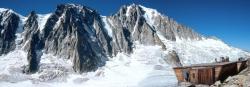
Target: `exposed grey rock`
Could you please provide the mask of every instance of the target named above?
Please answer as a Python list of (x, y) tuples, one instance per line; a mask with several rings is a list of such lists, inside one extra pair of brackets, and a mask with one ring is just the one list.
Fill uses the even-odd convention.
[[(44, 38), (46, 38), (45, 45), (44, 50), (45, 48), (45, 52), (50, 53), (73, 60), (73, 67), (76, 72), (85, 72), (94, 70), (98, 68), (99, 67), (104, 65), (106, 60), (106, 55), (105, 46), (107, 51), (110, 49), (108, 45), (110, 45), (108, 40), (104, 36), (107, 36), (107, 32), (102, 32), (104, 31), (102, 25), (101, 26), (100, 16), (97, 12), (87, 7), (76, 5), (71, 4), (68, 4), (64, 5), (60, 5), (58, 6), (56, 12), (51, 16), (53, 17), (49, 18), (47, 22), (55, 23), (53, 27), (48, 27), (50, 26), (45, 27), (45, 31), (51, 31), (46, 34), (44, 32)], [(95, 26), (96, 27), (98, 31), (95, 30), (93, 26)], [(53, 21), (57, 20), (57, 22)], [(100, 36), (100, 38), (96, 37)]]
[(80, 84), (89, 80), (88, 78), (77, 78), (72, 81), (75, 83)]
[[(31, 13), (24, 27), (25, 33), (25, 37), (23, 42), (27, 45), (25, 48), (30, 49), (29, 39), (35, 34), (37, 38), (35, 42), (35, 50), (40, 50), (44, 49), (44, 53), (52, 53), (57, 56), (74, 60), (73, 61), (73, 69), (77, 72), (83, 72), (95, 70), (99, 67), (104, 65), (106, 60), (107, 60), (107, 56), (111, 56), (115, 55), (119, 52), (124, 52), (129, 54), (133, 52), (133, 44), (135, 41), (139, 41), (139, 43), (146, 45), (160, 45), (165, 51), (166, 47), (160, 39), (157, 32), (163, 33), (163, 36), (168, 39), (175, 41), (177, 37), (182, 37), (181, 35), (185, 36), (184, 33), (190, 33), (188, 38), (199, 38), (199, 35), (191, 30), (186, 30), (186, 27), (176, 23), (175, 21), (166, 19), (164, 16), (159, 16), (155, 17), (155, 21), (157, 21), (161, 24), (150, 25), (144, 16), (145, 12), (141, 6), (132, 4), (130, 9), (128, 6), (122, 6), (118, 13), (106, 18), (110, 21), (109, 25), (112, 29), (112, 37), (109, 36), (104, 26), (103, 22), (99, 14), (94, 10), (88, 7), (71, 4), (65, 4), (63, 5), (58, 5), (56, 11), (49, 18), (46, 23), (44, 28), (39, 31), (37, 21), (37, 15)], [(172, 60), (176, 62), (177, 65), (178, 59), (172, 57), (178, 57), (176, 53), (176, 55), (171, 56)]]
[(39, 81), (46, 82), (63, 81), (66, 81), (68, 77), (68, 73), (73, 73), (73, 69), (72, 69), (69, 67), (65, 67), (64, 65), (56, 63), (43, 63), (39, 65), (39, 70), (37, 72), (38, 76), (39, 75), (37, 79), (35, 80)]
[[(118, 13), (107, 18), (113, 23), (109, 25), (112, 27), (113, 35), (113, 54), (115, 54), (115, 55), (119, 52), (131, 53), (132, 51), (134, 41), (139, 41), (143, 44), (148, 45), (153, 45), (155, 42), (155, 38), (156, 39), (158, 39), (155, 32), (146, 22), (142, 15), (144, 14), (144, 11), (141, 10), (143, 9), (136, 5), (132, 5), (132, 8), (130, 9), (127, 8), (127, 6), (122, 6)], [(127, 10), (129, 10), (129, 13), (127, 13)], [(129, 16), (126, 15), (129, 14)], [(156, 41), (160, 41), (158, 40), (156, 40)]]
[(163, 70), (165, 68), (161, 65), (155, 65), (154, 68), (154, 70)]
[(28, 17), (28, 19), (27, 19), (25, 24), (24, 25), (23, 30), (24, 28), (24, 38), (22, 42), (23, 42), (24, 48), (24, 49), (28, 51), (29, 50), (30, 50), (33, 45), (34, 50), (41, 50), (43, 47), (43, 38), (41, 38), (40, 32), (38, 28), (37, 14), (33, 11), (32, 11)]
[(106, 18), (112, 22), (108, 23), (111, 27), (113, 32), (113, 45), (112, 43), (113, 50), (113, 54), (115, 55), (119, 52), (124, 52), (129, 54), (129, 53), (133, 52), (132, 47), (133, 49), (133, 43), (138, 40), (141, 44), (148, 45), (160, 45), (165, 51), (166, 47), (160, 39), (158, 34), (162, 35), (162, 36), (168, 40), (176, 41), (177, 37), (179, 39), (183, 39), (200, 40), (202, 36), (195, 32), (191, 29), (178, 23), (171, 19), (165, 16), (161, 15), (157, 15), (150, 21), (154, 21), (153, 25), (149, 25), (149, 20), (143, 15), (147, 14), (144, 8), (138, 5), (133, 4), (129, 6), (122, 6), (120, 10), (115, 14), (111, 16), (110, 16)]
[[(22, 43), (24, 50), (28, 51), (28, 60), (29, 64), (26, 72), (30, 72), (37, 71), (40, 59), (40, 56), (44, 53), (50, 53), (61, 58), (71, 59), (73, 62), (73, 69), (77, 72), (81, 73), (95, 70), (99, 67), (103, 66), (107, 59), (107, 55), (111, 57), (115, 55), (119, 52), (123, 52), (128, 54), (133, 53), (134, 43), (137, 42), (144, 45), (157, 45), (161, 46), (164, 50), (168, 49), (162, 41), (162, 37), (167, 40), (175, 41), (178, 39), (184, 39), (199, 40), (203, 37), (191, 29), (176, 22), (172, 19), (162, 15), (154, 15), (153, 19), (149, 19), (144, 16), (152, 13), (146, 13), (145, 8), (139, 5), (133, 4), (129, 6), (122, 6), (120, 10), (116, 14), (106, 17), (108, 24), (111, 27), (112, 33), (109, 37), (107, 29), (104, 28), (104, 22), (101, 17), (99, 13), (89, 7), (71, 4), (61, 4), (63, 5), (58, 5), (56, 10), (47, 20), (44, 26), (44, 29), (39, 29), (38, 25), (38, 17), (35, 12), (31, 12), (27, 19), (23, 28), (24, 30), (23, 34), (24, 36)], [(5, 11), (0, 13), (0, 23), (1, 21), (0, 29), (1, 33), (0, 42), (0, 55), (7, 53), (15, 48), (15, 33), (18, 25), (19, 17), (11, 12)], [(171, 61), (172, 65), (181, 66), (180, 62), (177, 52), (170, 52), (167, 57), (167, 61)], [(153, 23), (149, 22), (153, 20)]]
[(169, 17), (160, 15), (161, 16), (156, 16), (155, 18), (154, 25), (155, 29), (159, 30), (165, 38), (169, 40), (176, 41), (177, 37), (179, 39), (184, 39), (197, 40), (201, 40), (202, 36), (194, 31), (190, 28), (186, 26), (179, 24), (177, 22), (170, 18)]
[(178, 53), (177, 55), (176, 51), (172, 50), (174, 51), (171, 51), (166, 55), (164, 59), (165, 61), (166, 62), (171, 65), (174, 66), (182, 66), (182, 65), (179, 58)]
[(250, 71), (249, 71), (246, 69), (242, 71), (237, 75), (231, 76), (226, 79), (225, 81), (220, 83), (221, 82), (216, 82), (216, 83), (210, 86), (211, 87), (249, 87), (250, 85), (249, 80), (250, 82), (250, 73), (249, 75), (250, 72)]
[(18, 15), (17, 15), (10, 10), (5, 10), (7, 11), (0, 12), (0, 55), (5, 54), (15, 49), (16, 45), (15, 44), (15, 38), (16, 38), (15, 34), (18, 27), (19, 20), (20, 20)]
[(65, 72), (61, 71), (53, 70), (48, 70), (50, 71), (45, 71), (42, 73), (41, 74), (39, 77), (39, 81), (45, 82), (49, 81), (50, 82), (55, 80), (56, 79), (60, 81), (60, 80), (64, 80), (64, 78), (67, 74)]
[(212, 85), (209, 87), (220, 87), (222, 85), (220, 81), (217, 81)]
[(112, 50), (111, 45), (111, 37), (108, 36), (107, 31), (103, 27), (103, 22), (102, 22), (99, 14), (95, 11), (87, 7), (71, 4), (58, 5), (58, 6), (54, 14), (49, 17), (45, 25), (44, 29), (38, 29), (37, 15), (33, 12), (29, 15), (27, 20), (24, 26), (24, 37), (23, 41), (24, 47), (28, 52), (28, 57), (29, 65), (26, 72), (32, 72), (37, 69), (40, 57), (41, 51), (42, 49), (46, 53), (51, 53), (57, 56), (64, 58), (73, 59), (73, 68), (75, 71), (80, 73), (94, 70), (101, 66), (103, 66), (105, 63), (107, 55), (111, 55)]
[(24, 25), (24, 31), (25, 29), (24, 34), (24, 42), (29, 41), (27, 40), (31, 39), (32, 35), (34, 35), (34, 32), (35, 34), (38, 28), (38, 24), (37, 17), (38, 17), (34, 11), (32, 11), (29, 15), (27, 21), (26, 19), (26, 23)]
[(32, 38), (30, 42), (30, 46), (28, 50), (27, 59), (29, 64), (28, 65), (25, 69), (25, 73), (33, 73), (37, 71), (38, 70), (38, 66), (40, 61), (40, 56), (38, 56), (37, 52), (35, 47), (36, 45), (35, 41), (37, 37), (35, 34), (33, 37), (32, 35)]
[(42, 45), (41, 38), (39, 38), (39, 31), (38, 27), (37, 16), (35, 12), (33, 10), (28, 17), (24, 26), (24, 37), (23, 41), (25, 46), (25, 50), (29, 51), (28, 52), (27, 57), (28, 63), (29, 63), (27, 67), (25, 67), (24, 72), (27, 73), (33, 73), (37, 71), (39, 67), (39, 64), (41, 55), (40, 50), (42, 49)]
[(104, 50), (106, 54), (107, 55), (111, 57), (112, 57), (112, 45), (111, 47), (112, 41), (112, 36), (111, 38), (108, 34), (108, 31), (105, 31), (104, 26), (104, 25), (101, 18), (99, 14), (96, 14), (94, 15), (93, 26), (96, 32), (96, 36), (100, 42), (101, 43), (99, 43)]

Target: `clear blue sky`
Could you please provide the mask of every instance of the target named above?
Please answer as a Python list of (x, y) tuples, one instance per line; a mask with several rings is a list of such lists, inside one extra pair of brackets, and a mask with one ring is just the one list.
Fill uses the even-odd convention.
[(97, 10), (100, 14), (105, 15), (110, 15), (114, 13), (119, 9), (121, 5), (134, 3), (144, 5), (144, 6), (156, 9), (160, 12), (175, 19), (179, 23), (186, 25), (192, 28), (198, 32), (206, 36), (215, 36), (221, 39), (232, 46), (240, 48), (246, 50), (250, 51), (250, 0), (1, 0), (0, 7), (3, 8), (10, 8), (19, 13), (23, 15), (26, 15), (33, 10), (37, 11), (39, 13), (46, 13), (53, 12), (55, 9), (57, 4), (70, 3), (74, 3), (83, 5), (88, 6), (92, 8)]

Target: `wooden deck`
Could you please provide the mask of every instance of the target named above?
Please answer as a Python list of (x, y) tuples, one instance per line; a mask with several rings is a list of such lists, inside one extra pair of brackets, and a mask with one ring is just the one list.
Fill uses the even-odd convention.
[(243, 60), (245, 61), (230, 62), (226, 62), (212, 63), (194, 64), (189, 66), (177, 67), (175, 67), (173, 68), (175, 72), (177, 79), (180, 82), (190, 82), (194, 84), (206, 84), (210, 85), (214, 83), (216, 81), (223, 81), (228, 77), (234, 75), (235, 75), (244, 69), (247, 68), (247, 60)]

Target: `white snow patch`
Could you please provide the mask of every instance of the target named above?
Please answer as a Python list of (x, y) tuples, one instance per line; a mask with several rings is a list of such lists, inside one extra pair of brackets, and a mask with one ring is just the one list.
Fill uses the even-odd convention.
[[(159, 86), (157, 87), (172, 86), (176, 85), (177, 80), (175, 79), (174, 74), (172, 70), (169, 65), (165, 63), (162, 59), (163, 55), (161, 48), (158, 46), (146, 46), (139, 45), (135, 46), (137, 47), (133, 54), (129, 56), (122, 53), (120, 53), (115, 57), (108, 61), (105, 67), (102, 68), (104, 69), (98, 72), (102, 72), (104, 73), (100, 75), (101, 77), (97, 79), (91, 79), (87, 82), (84, 84), (89, 87), (100, 87), (98, 86), (107, 87), (146, 87), (144, 86), (152, 87)], [(156, 65), (157, 66), (163, 67), (161, 69), (157, 70), (155, 70)], [(170, 80), (164, 78), (174, 78)]]
[(2, 12), (7, 10), (9, 9), (4, 8), (0, 8), (0, 12)]
[(152, 26), (154, 25), (154, 18), (161, 15), (156, 9), (148, 8), (141, 5), (139, 5), (145, 12), (144, 17), (149, 25)]
[(25, 23), (25, 22), (27, 19), (28, 18), (21, 15), (19, 15), (20, 19), (18, 27), (16, 33), (22, 33), (23, 31), (23, 27)]
[[(116, 56), (107, 61), (105, 66), (99, 68), (97, 71), (80, 74), (74, 73), (72, 69), (72, 64), (71, 60), (57, 57), (50, 54), (46, 54), (42, 55), (40, 63), (40, 72), (31, 75), (27, 75), (22, 73), (22, 66), (27, 65), (27, 53), (21, 50), (17, 50), (13, 51), (6, 55), (0, 56), (0, 86), (19, 87), (31, 87), (35, 86), (42, 87), (73, 87), (80, 87), (84, 86), (89, 87), (150, 87), (173, 87), (177, 86), (177, 81), (173, 70), (171, 65), (167, 64), (163, 59), (168, 51), (175, 50), (178, 54), (182, 63), (185, 65), (200, 63), (204, 63), (213, 62), (214, 58), (218, 58), (222, 56), (229, 56), (232, 61), (242, 56), (249, 55), (249, 54), (239, 49), (231, 47), (219, 40), (209, 39), (205, 39), (198, 41), (181, 40), (177, 42), (166, 40), (161, 34), (157, 32), (157, 34), (163, 43), (166, 44), (167, 51), (163, 51), (160, 46), (147, 46), (141, 45), (135, 42), (135, 47), (134, 51), (131, 55), (127, 55), (124, 53), (120, 53)], [(45, 79), (40, 77), (45, 76)]]
[(17, 30), (15, 36), (16, 34), (16, 37), (15, 42), (17, 46), (16, 49), (20, 48), (22, 46), (18, 45), (22, 42), (23, 38), (23, 35), (22, 34), (24, 30), (23, 31), (23, 27), (25, 23), (25, 22), (27, 19), (28, 18), (21, 15), (19, 15), (20, 19)]
[(106, 16), (102, 16), (102, 19), (104, 23), (104, 27), (108, 33), (109, 36), (112, 37), (112, 29), (109, 24), (110, 24), (110, 22), (107, 18)]
[(38, 14), (38, 18), (37, 18), (39, 30), (42, 31), (43, 30), (48, 19), (52, 14), (53, 13), (50, 13), (46, 14)]
[[(4, 55), (0, 56), (0, 65), (1, 63), (0, 70), (0, 75), (3, 74), (8, 74), (18, 72), (22, 72), (20, 71), (10, 72), (10, 70), (15, 68), (17, 69), (26, 64), (28, 64), (26, 59), (23, 58), (26, 58), (27, 55), (24, 51), (20, 50), (16, 50), (14, 51), (13, 51), (9, 53), (6, 55)], [(0, 80), (1, 82), (1, 78)]]
[(65, 17), (65, 13), (63, 13), (59, 18), (59, 20), (58, 20), (53, 28), (54, 29), (59, 27), (61, 22), (63, 22), (63, 18)]
[(126, 10), (126, 14), (124, 15), (129, 16), (130, 16), (129, 12), (132, 7), (132, 5), (128, 6)]
[[(136, 49), (134, 51), (130, 56), (123, 53), (120, 53), (115, 57), (109, 60), (104, 67), (99, 68), (97, 71), (80, 74), (74, 74), (72, 68), (71, 62), (62, 58), (58, 58), (50, 54), (46, 54), (42, 56), (40, 64), (42, 71), (28, 76), (25, 74), (19, 73), (15, 78), (27, 78), (20, 81), (15, 81), (15, 83), (11, 83), (15, 79), (10, 79), (7, 81), (2, 81), (0, 77), (0, 86), (19, 87), (31, 87), (35, 86), (42, 87), (72, 87), (72, 86), (76, 87), (80, 87), (84, 86), (89, 87), (143, 87), (165, 87), (172, 86), (170, 87), (176, 86), (177, 82), (173, 71), (171, 67), (163, 61), (162, 56), (164, 54), (160, 46), (150, 46), (136, 45)], [(0, 69), (4, 71), (9, 72), (10, 69), (8, 68), (13, 62), (15, 67), (19, 67), (27, 64), (25, 55), (24, 56), (14, 57), (20, 59), (14, 59), (11, 56), (15, 56), (14, 53), (9, 53), (12, 55), (4, 57), (1, 57), (1, 64), (4, 64), (4, 66), (1, 66)], [(65, 73), (67, 73), (64, 80), (62, 79), (58, 79), (46, 82), (41, 82), (40, 76), (50, 74), (45, 72), (53, 72), (57, 71), (60, 72), (61, 68), (59, 67), (63, 67), (66, 69)], [(62, 74), (58, 74), (54, 74), (57, 76)], [(5, 74), (0, 74), (0, 76), (3, 75)], [(54, 67), (47, 67), (52, 66)], [(26, 54), (22, 53), (20, 54)], [(17, 71), (12, 71), (15, 72)]]
[(202, 38), (202, 40), (193, 40), (177, 39), (177, 41), (172, 41), (168, 40), (159, 32), (157, 32), (157, 34), (160, 40), (165, 44), (168, 51), (175, 50), (180, 58), (181, 62), (183, 65), (187, 65), (201, 63), (210, 63), (215, 61), (215, 58), (217, 58), (217, 61), (220, 57), (224, 57), (228, 56), (230, 59), (230, 61), (237, 61), (237, 59), (241, 57), (245, 57), (250, 54), (240, 49), (229, 46), (223, 42), (222, 41), (208, 38)]
[(204, 40), (196, 41), (192, 41), (184, 40), (177, 42), (170, 42), (166, 43), (166, 48), (169, 48), (169, 50), (175, 50), (177, 51), (181, 61), (184, 65), (187, 65), (201, 63), (205, 63), (214, 62), (216, 58), (224, 57), (228, 56), (230, 59), (230, 61), (237, 61), (237, 59), (241, 57), (245, 57), (250, 53), (248, 53), (237, 48), (231, 47), (221, 41), (212, 39), (202, 39)]
[[(198, 41), (184, 41), (175, 42), (167, 40), (159, 33), (156, 33), (159, 37), (164, 43), (168, 49), (166, 51), (162, 51), (161, 46), (146, 46), (135, 43), (135, 47), (134, 51), (131, 55), (127, 55), (124, 53), (120, 53), (116, 56), (107, 61), (105, 66), (99, 68), (97, 71), (80, 74), (74, 73), (72, 69), (72, 63), (70, 60), (56, 57), (51, 54), (46, 54), (42, 55), (40, 63), (41, 70), (42, 71), (31, 75), (22, 74), (21, 71), (22, 70), (21, 66), (27, 65), (26, 53), (20, 50), (14, 51), (6, 55), (0, 57), (0, 86), (19, 87), (31, 87), (35, 86), (42, 87), (73, 87), (80, 87), (84, 86), (89, 87), (149, 87), (173, 87), (177, 86), (177, 81), (173, 70), (171, 65), (167, 64), (163, 59), (168, 51), (176, 50), (180, 58), (181, 62), (185, 65), (193, 64), (198, 63), (205, 63), (214, 61), (214, 59), (223, 56), (229, 56), (232, 60), (236, 60), (239, 56), (249, 55), (249, 53), (244, 52), (239, 49), (231, 47), (218, 40), (210, 39), (206, 39)], [(44, 79), (40, 76), (49, 76)], [(7, 78), (3, 79), (4, 76), (7, 76)], [(50, 78), (52, 80), (45, 81)]]

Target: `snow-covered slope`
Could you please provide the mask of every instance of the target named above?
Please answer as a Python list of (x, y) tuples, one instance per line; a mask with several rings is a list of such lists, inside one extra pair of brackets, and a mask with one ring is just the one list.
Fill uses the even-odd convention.
[(42, 31), (43, 30), (46, 23), (48, 19), (52, 14), (53, 13), (48, 13), (50, 14), (38, 14), (38, 20), (37, 18), (38, 22), (40, 31)]
[[(2, 71), (0, 75), (0, 87), (5, 86), (16, 87), (20, 87), (21, 84), (24, 87), (31, 87), (35, 86), (42, 87), (46, 86), (47, 87), (73, 87), (71, 86), (80, 87), (84, 86), (91, 87), (101, 87), (99, 86), (106, 87), (149, 87), (156, 86), (160, 87), (171, 86), (171, 87), (176, 85), (176, 79), (170, 65), (166, 64), (162, 58), (165, 55), (160, 46), (144, 46), (138, 44), (133, 54), (129, 55), (124, 54), (120, 53), (115, 57), (111, 58), (104, 67), (99, 68), (98, 70), (94, 72), (84, 73), (80, 75), (72, 72), (71, 66), (71, 62), (63, 59), (58, 59), (52, 55), (48, 54), (42, 56), (42, 60), (40, 64), (43, 69), (34, 74), (30, 75), (23, 74), (20, 68), (26, 64), (27, 64), (26, 59), (25, 61), (26, 56), (25, 52), (21, 51), (15, 51), (5, 56), (0, 57), (2, 66), (0, 67)], [(16, 54), (21, 56), (14, 55)]]
[(182, 64), (187, 65), (198, 63), (202, 63), (215, 62), (215, 59), (219, 60), (220, 57), (229, 57), (230, 59), (230, 61), (236, 61), (239, 59), (237, 58), (243, 57), (250, 56), (249, 53), (237, 48), (231, 47), (219, 40), (210, 39), (208, 38), (209, 39), (205, 39), (198, 41), (189, 41), (183, 40), (175, 42), (171, 42), (171, 41), (165, 43), (167, 44), (167, 48), (171, 48), (168, 50), (175, 50), (178, 54), (182, 63)]
[[(1, 66), (0, 69), (2, 71), (0, 75), (0, 87), (4, 86), (16, 87), (20, 87), (21, 84), (24, 87), (31, 87), (35, 86), (42, 87), (73, 87), (71, 86), (78, 87), (84, 86), (91, 87), (149, 87), (172, 87), (176, 86), (177, 82), (175, 75), (172, 69), (172, 65), (167, 64), (164, 59), (168, 50), (162, 50), (160, 46), (145, 46), (138, 43), (135, 47), (134, 53), (130, 55), (127, 55), (123, 53), (120, 53), (115, 57), (109, 59), (104, 67), (100, 67), (97, 71), (93, 72), (84, 73), (80, 75), (72, 72), (72, 68), (71, 61), (60, 59), (50, 54), (43, 55), (41, 60), (41, 71), (38, 72), (32, 75), (23, 74), (20, 68), (26, 64), (26, 56), (25, 52), (19, 50), (11, 53), (5, 56), (0, 57)], [(240, 50), (236, 48), (232, 48), (228, 46), (220, 41), (211, 39), (207, 39), (200, 41), (179, 41), (181, 42), (165, 41), (166, 45), (173, 50), (176, 50), (180, 57), (181, 62), (185, 65), (196, 63), (209, 62), (213, 62), (214, 58), (218, 58), (222, 56), (229, 56), (231, 60), (236, 60), (236, 58), (247, 55), (250, 56), (249, 54)], [(18, 56), (14, 54), (20, 55)]]

